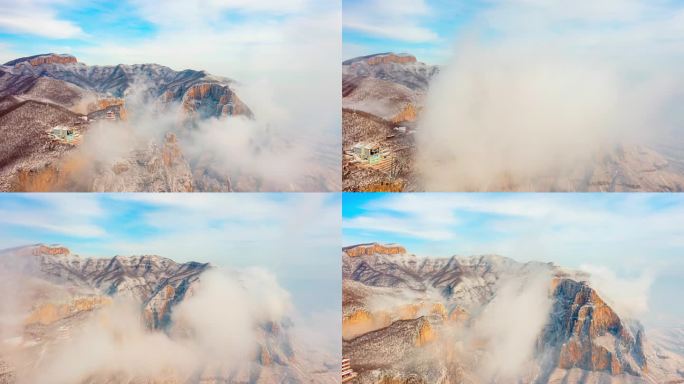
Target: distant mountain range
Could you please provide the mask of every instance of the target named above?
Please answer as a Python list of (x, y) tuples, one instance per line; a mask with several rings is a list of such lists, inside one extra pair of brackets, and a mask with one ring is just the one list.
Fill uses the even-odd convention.
[[(343, 248), (343, 355), (351, 360), (351, 366), (359, 375), (359, 383), (483, 383), (487, 382), (556, 383), (676, 383), (684, 381), (684, 356), (661, 341), (648, 341), (647, 333), (637, 320), (621, 318), (586, 281), (587, 275), (544, 263), (522, 263), (496, 255), (443, 258), (424, 258), (409, 254), (401, 245), (383, 245), (373, 243)], [(487, 360), (502, 357), (500, 351), (522, 355), (525, 347), (516, 343), (506, 345), (504, 339), (530, 333), (534, 352), (517, 377), (485, 376), (483, 367), (507, 364)], [(538, 329), (534, 329), (533, 320), (522, 322), (518, 311), (534, 311), (544, 303), (517, 298), (517, 296), (548, 297), (550, 304)], [(482, 336), (481, 330), (499, 322), (495, 339)], [(533, 285), (538, 276), (548, 276), (540, 285)], [(513, 355), (503, 360), (517, 361)], [(486, 313), (496, 313), (494, 319)]]
[[(15, 313), (2, 313), (4, 319), (28, 313), (21, 323), (19, 342), (7, 344), (6, 340), (0, 340), (0, 384), (24, 383), (31, 374), (26, 368), (42, 369), (41, 360), (52, 353), (58, 352), (62, 344), (79, 334), (85, 324), (91, 324), (97, 314), (110, 307), (115, 300), (127, 299), (139, 304), (139, 315), (149, 333), (166, 332), (172, 340), (177, 337), (173, 330), (172, 314), (176, 308), (194, 295), (201, 285), (204, 274), (215, 267), (208, 264), (195, 262), (179, 263), (156, 255), (130, 256), (117, 256), (110, 258), (86, 258), (73, 254), (65, 247), (39, 244), (0, 251), (0, 277), (20, 280), (12, 301), (15, 305)], [(290, 320), (285, 318), (274, 322), (267, 321), (253, 325), (257, 339), (256, 353), (242, 366), (235, 367), (229, 360), (223, 366), (201, 367), (192, 378), (171, 375), (163, 378), (129, 377), (125, 382), (136, 383), (280, 383), (285, 381), (292, 383), (333, 383), (337, 377), (333, 369), (339, 362), (334, 357), (312, 356), (301, 352), (298, 341), (292, 340)], [(89, 372), (90, 379), (84, 379), (83, 383), (105, 383), (120, 382), (116, 365), (103, 370)], [(3, 312), (13, 307), (2, 306)], [(235, 312), (247, 309), (234, 307)]]

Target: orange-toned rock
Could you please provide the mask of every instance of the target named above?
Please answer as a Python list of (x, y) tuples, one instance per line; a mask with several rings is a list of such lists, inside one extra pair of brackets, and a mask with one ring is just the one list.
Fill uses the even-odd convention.
[(420, 327), (418, 336), (416, 342), (416, 346), (420, 347), (425, 345), (433, 341), (436, 337), (435, 333), (432, 327), (428, 321), (424, 321)]
[(75, 57), (67, 55), (58, 55), (52, 54), (50, 55), (46, 55), (33, 58), (27, 61), (33, 66), (37, 66), (45, 64), (66, 64), (77, 63), (77, 59)]
[(348, 247), (343, 248), (343, 250), (347, 255), (351, 257), (355, 257), (365, 255), (382, 254), (391, 255), (398, 254), (402, 254), (406, 253), (405, 247), (394, 245), (382, 245), (375, 243), (371, 244), (366, 244), (356, 245)]
[(385, 312), (381, 312), (373, 314), (365, 310), (358, 310), (349, 315), (344, 317), (342, 323), (342, 335), (344, 339), (350, 339), (362, 334), (384, 327), (390, 324), (391, 320), (390, 316)]
[(144, 313), (144, 318), (147, 325), (152, 328), (158, 328), (167, 314), (172, 300), (175, 297), (176, 291), (172, 285), (168, 284), (162, 288), (150, 301), (145, 308)]
[(367, 59), (366, 61), (369, 65), (373, 65), (393, 63), (404, 64), (409, 63), (413, 63), (417, 61), (415, 57), (411, 55), (398, 55), (391, 53), (390, 54), (374, 56)]
[(49, 255), (67, 255), (71, 252), (68, 248), (64, 247), (53, 247), (42, 245), (39, 246), (33, 250), (34, 255), (48, 254)]
[(93, 103), (89, 104), (88, 109), (88, 113), (104, 110), (112, 106), (119, 106), (119, 118), (122, 120), (127, 120), (127, 114), (125, 104), (125, 100), (121, 98), (113, 97), (108, 97), (106, 98), (101, 98), (97, 100)]
[[(634, 335), (613, 310), (599, 297), (598, 293), (585, 283), (563, 278), (552, 280), (553, 294), (556, 298), (556, 313), (561, 315), (555, 318), (556, 323), (550, 329), (555, 329), (556, 340), (560, 336), (563, 343), (560, 347), (558, 366), (565, 369), (576, 367), (587, 370), (608, 372), (614, 375), (625, 373), (637, 375), (639, 370), (643, 371), (648, 367), (643, 350), (642, 335), (643, 331), (637, 330)], [(616, 351), (609, 350), (601, 344), (595, 341), (601, 337), (608, 337)], [(545, 340), (554, 339), (553, 335), (547, 333)], [(625, 357), (631, 355), (631, 360)]]
[(182, 97), (184, 110), (190, 114), (198, 113), (216, 117), (227, 116), (235, 116), (242, 115), (252, 117), (252, 112), (228, 86), (216, 83), (202, 83), (193, 85), (187, 89)]
[(397, 309), (398, 316), (400, 319), (405, 320), (413, 319), (417, 318), (422, 306), (417, 304), (409, 304), (401, 306)]
[(395, 123), (399, 123), (409, 121), (415, 121), (418, 115), (418, 111), (414, 105), (409, 103), (405, 105), (401, 111), (390, 120)]
[(169, 167), (175, 164), (182, 157), (182, 153), (179, 144), (178, 146), (177, 138), (175, 134), (170, 132), (165, 135), (165, 143), (162, 149), (162, 159), (165, 166)]
[(435, 315), (439, 315), (442, 319), (446, 319), (447, 317), (447, 311), (445, 306), (441, 303), (435, 303), (434, 305), (433, 303), (431, 310), (431, 314)]
[(54, 322), (81, 312), (85, 312), (94, 310), (111, 303), (111, 299), (106, 296), (92, 296), (88, 297), (79, 297), (67, 302), (59, 303), (47, 303), (39, 306), (25, 319), (25, 324), (39, 324), (48, 325)]

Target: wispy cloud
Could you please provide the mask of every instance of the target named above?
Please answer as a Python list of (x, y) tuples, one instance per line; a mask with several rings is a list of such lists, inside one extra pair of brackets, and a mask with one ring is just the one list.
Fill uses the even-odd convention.
[(544, 194), (508, 193), (504, 194), (440, 193), (415, 194), (368, 194), (364, 196), (344, 196), (343, 240), (346, 245), (371, 241), (401, 243), (411, 252), (423, 256), (498, 254), (522, 261), (552, 262), (559, 266), (589, 272), (591, 285), (622, 315), (641, 319), (647, 322), (676, 323), (673, 319), (681, 319), (681, 309), (671, 307), (672, 300), (683, 292), (684, 266), (684, 228), (681, 224), (684, 213), (684, 197), (677, 194)]
[(369, 1), (353, 1), (344, 2), (343, 27), (373, 36), (408, 42), (428, 42), (438, 40), (438, 35), (430, 27), (422, 23), (423, 17), (431, 15), (433, 11), (425, 0), (401, 0), (397, 1), (387, 0), (373, 0)]
[(188, 261), (209, 262), (215, 265), (235, 268), (257, 266), (265, 267), (277, 274), (279, 279), (292, 291), (296, 302), (307, 310), (323, 310), (340, 295), (333, 282), (340, 280), (338, 254), (341, 233), (340, 194), (269, 194), (265, 193), (217, 194), (133, 194), (4, 194), (0, 199), (0, 248), (4, 248), (42, 242), (64, 244), (83, 256), (108, 257), (116, 255), (156, 254), (182, 262)]
[[(343, 225), (346, 240), (405, 242), (417, 246), (418, 253), (426, 249), (439, 249), (439, 255), (458, 253), (498, 253), (523, 260), (533, 259), (551, 261), (564, 265), (579, 267), (583, 263), (590, 263), (594, 257), (601, 257), (603, 262), (621, 264), (622, 269), (637, 269), (647, 264), (659, 270), (672, 262), (682, 263), (673, 256), (684, 249), (684, 230), (678, 223), (684, 215), (684, 199), (669, 195), (609, 195), (495, 194), (487, 196), (467, 194), (413, 194), (379, 195), (361, 203), (345, 201), (345, 210), (359, 209), (344, 216)], [(643, 256), (647, 254), (651, 256), (647, 261)]]
[(79, 194), (53, 194), (49, 195), (35, 194), (22, 195), (19, 200), (0, 200), (0, 226), (12, 226), (30, 230), (38, 229), (49, 232), (70, 236), (84, 238), (92, 238), (104, 235), (106, 231), (98, 222), (106, 214), (94, 196)]
[(62, 39), (78, 37), (84, 34), (83, 30), (76, 24), (58, 16), (57, 7), (67, 2), (64, 0), (25, 0), (23, 1), (6, 1), (0, 2), (0, 29), (12, 33), (20, 33), (38, 36), (51, 39)]

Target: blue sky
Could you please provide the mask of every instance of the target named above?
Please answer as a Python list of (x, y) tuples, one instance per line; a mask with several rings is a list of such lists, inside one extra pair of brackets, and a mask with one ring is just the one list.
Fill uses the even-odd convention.
[(435, 64), (442, 63), (449, 57), (451, 45), (460, 30), (471, 21), (476, 14), (486, 6), (480, 1), (416, 0), (391, 1), (387, 0), (343, 0), (343, 37), (344, 47), (343, 58), (349, 58), (366, 54), (385, 52), (406, 52), (416, 55), (420, 60)]
[(343, 241), (345, 245), (368, 242), (397, 243), (404, 245), (409, 252), (422, 256), (497, 254), (523, 261), (553, 262), (560, 266), (585, 270), (600, 276), (610, 292), (615, 288), (630, 293), (629, 301), (643, 294), (653, 308), (662, 309), (663, 313), (653, 312), (650, 320), (666, 322), (684, 317), (684, 310), (671, 306), (684, 294), (684, 205), (684, 196), (680, 194), (551, 194), (499, 193), (477, 194), (391, 194), (376, 193), (372, 194), (343, 194)]
[(536, 41), (551, 40), (553, 46), (568, 47), (574, 45), (584, 48), (600, 43), (623, 49), (629, 44), (631, 52), (681, 52), (681, 27), (684, 10), (682, 2), (678, 0), (651, 1), (647, 0), (619, 0), (601, 1), (581, 0), (573, 2), (571, 8), (561, 1), (542, 1), (510, 0), (504, 1), (472, 0), (343, 0), (343, 59), (367, 54), (391, 51), (412, 53), (423, 61), (433, 64), (445, 64), (460, 51), (465, 41), (481, 45), (503, 40), (513, 41), (520, 48)]
[[(297, 71), (297, 63), (284, 57), (290, 53), (304, 58), (308, 53), (307, 45), (317, 46), (319, 54), (339, 49), (339, 45), (330, 44), (331, 39), (339, 40), (339, 20), (340, 8), (338, 0), (263, 0), (259, 1), (227, 0), (206, 1), (196, 0), (128, 0), (116, 1), (94, 0), (24, 0), (19, 2), (0, 2), (0, 61), (5, 62), (17, 57), (51, 52), (72, 54), (87, 64), (110, 64), (161, 63), (176, 69), (203, 69), (215, 74), (243, 80), (265, 76), (272, 72)], [(327, 39), (328, 44), (323, 44), (322, 39)]]
[(189, 261), (210, 262), (217, 266), (234, 267), (260, 266), (276, 275), (283, 286), (291, 292), (298, 309), (306, 311), (337, 311), (340, 300), (339, 246), (340, 242), (340, 194), (263, 194), (1, 194), (0, 199), (0, 248), (39, 243), (61, 243), (82, 256), (109, 257), (117, 255), (156, 254), (182, 262)]

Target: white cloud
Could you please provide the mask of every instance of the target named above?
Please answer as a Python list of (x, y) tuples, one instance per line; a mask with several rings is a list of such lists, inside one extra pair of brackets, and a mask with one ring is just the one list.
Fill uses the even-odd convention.
[(132, 4), (136, 7), (140, 16), (158, 25), (169, 27), (183, 27), (179, 22), (194, 24), (194, 23), (205, 24), (210, 22), (222, 20), (226, 13), (235, 13), (284, 15), (300, 13), (312, 5), (310, 0), (262, 0), (258, 1), (242, 0), (211, 0), (207, 1), (193, 0), (171, 0), (167, 1), (151, 0), (133, 0)]
[(640, 271), (640, 274), (632, 277), (626, 277), (618, 276), (615, 271), (605, 266), (590, 264), (582, 264), (580, 269), (590, 274), (590, 283), (616, 312), (621, 316), (629, 318), (639, 318), (647, 313), (649, 309), (649, 293), (655, 277), (651, 270)]
[(56, 11), (56, 6), (66, 2), (62, 0), (23, 0), (25, 1), (0, 2), (0, 30), (12, 33), (19, 33), (39, 36), (48, 38), (59, 39), (78, 37), (83, 35), (83, 30), (77, 25), (70, 21), (59, 18)]
[[(636, 194), (630, 195), (496, 194), (485, 197), (471, 194), (393, 194), (374, 199), (362, 206), (360, 213), (343, 221), (347, 239), (364, 234), (365, 241), (374, 236), (373, 240), (380, 241), (389, 235), (394, 242), (398, 238), (413, 242), (418, 241), (424, 243), (426, 248), (442, 250), (442, 255), (466, 252), (483, 254), (496, 253), (522, 260), (552, 261), (564, 266), (576, 267), (600, 257), (603, 262), (622, 270), (634, 270), (649, 264), (655, 271), (683, 263), (672, 256), (684, 247), (684, 229), (678, 224), (684, 216), (684, 202), (679, 199)], [(653, 204), (664, 204), (667, 208), (657, 209)]]
[(420, 22), (424, 17), (430, 15), (432, 11), (425, 0), (401, 0), (397, 1), (387, 0), (370, 0), (372, 1), (357, 2), (344, 6), (343, 27), (379, 37), (408, 42), (430, 42), (438, 39), (438, 35)]
[[(175, 69), (196, 69), (237, 80), (236, 92), (254, 112), (255, 120), (234, 118), (227, 121), (208, 120), (187, 139), (181, 141), (187, 157), (202, 155), (210, 164), (211, 171), (230, 175), (240, 172), (254, 176), (266, 191), (299, 190), (321, 190), (318, 181), (330, 190), (337, 189), (340, 160), (339, 148), (340, 107), (341, 15), (337, 0), (305, 2), (297, 1), (251, 5), (246, 3), (210, 4), (206, 9), (194, 3), (174, 2), (168, 6), (162, 2), (141, 2), (139, 11), (156, 23), (157, 30), (153, 36), (131, 41), (104, 38), (74, 54), (88, 64), (145, 63), (159, 63)], [(155, 15), (158, 8), (163, 10), (161, 15)], [(226, 124), (234, 128), (226, 129)]]
[(676, 106), (682, 103), (683, 72), (680, 64), (684, 53), (684, 8), (681, 3), (637, 0), (576, 1), (571, 8), (558, 1), (507, 0), (493, 3), (479, 13), (459, 31), (453, 50), (453, 60), (441, 70), (431, 87), (421, 119), (417, 137), (417, 167), (425, 190), (485, 191), (506, 188), (530, 190), (548, 190), (554, 182), (576, 184), (582, 173), (620, 145), (639, 144), (664, 153), (662, 142), (670, 144), (681, 135), (684, 114)]
[(106, 233), (103, 227), (96, 222), (106, 214), (94, 195), (84, 194), (26, 194), (22, 196), (32, 202), (32, 206), (25, 205), (19, 206), (0, 206), (0, 225), (16, 226), (28, 229), (39, 229), (45, 231), (69, 236), (85, 238), (92, 238), (104, 235)]

